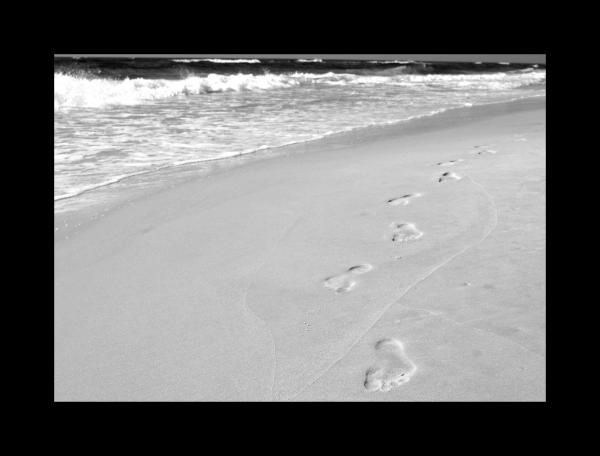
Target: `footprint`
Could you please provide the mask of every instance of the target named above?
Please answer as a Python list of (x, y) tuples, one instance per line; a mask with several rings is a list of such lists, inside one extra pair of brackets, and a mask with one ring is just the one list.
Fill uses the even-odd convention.
[(477, 145), (473, 146), (474, 151), (473, 149), (468, 153), (473, 154), (477, 154), (481, 155), (483, 153), (481, 152), (490, 151), (490, 153), (497, 153), (495, 152), (497, 151), (488, 149), (493, 146), (495, 145), (493, 144), (483, 144), (481, 145)]
[(459, 162), (463, 161), (463, 159), (455, 159), (457, 160), (452, 160), (444, 162), (438, 162), (437, 165), (442, 166), (452, 166)]
[(359, 265), (353, 266), (348, 269), (348, 272), (350, 272), (354, 274), (361, 274), (365, 273), (369, 271), (373, 268), (372, 265), (368, 264), (363, 264)]
[(415, 240), (423, 236), (424, 233), (417, 229), (414, 223), (400, 223), (394, 222), (391, 226), (393, 230), (391, 239), (393, 243), (400, 242), (406, 242), (410, 241)]
[(361, 264), (348, 268), (346, 272), (342, 274), (327, 278), (324, 282), (325, 287), (333, 289), (337, 293), (348, 292), (356, 286), (357, 282), (352, 278), (353, 276), (363, 274), (373, 269), (373, 266), (369, 264)]
[(447, 180), (460, 180), (462, 177), (453, 172), (444, 172), (438, 180), (438, 182), (443, 182)]
[(342, 274), (337, 276), (331, 277), (325, 280), (324, 285), (325, 287), (333, 289), (336, 293), (347, 292), (354, 288), (357, 282), (349, 278), (346, 274)]
[(497, 151), (492, 149), (484, 149), (477, 152), (478, 155), (483, 155), (484, 153), (495, 154), (497, 153)]
[(408, 194), (398, 197), (389, 199), (386, 203), (392, 206), (405, 205), (409, 204), (412, 199), (415, 198), (420, 197), (423, 195), (420, 193), (415, 193), (413, 194)]
[(379, 360), (375, 365), (367, 369), (365, 375), (364, 386), (367, 391), (372, 392), (380, 391), (387, 392), (393, 388), (408, 382), (417, 369), (416, 365), (406, 356), (403, 345), (398, 339), (386, 338), (377, 342), (375, 346), (376, 353)]

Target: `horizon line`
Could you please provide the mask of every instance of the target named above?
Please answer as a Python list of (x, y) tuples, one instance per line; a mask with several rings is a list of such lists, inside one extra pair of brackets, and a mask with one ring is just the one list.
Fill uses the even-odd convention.
[(249, 54), (146, 54), (121, 54), (67, 53), (65, 54), (53, 54), (55, 58), (66, 58), (71, 57), (90, 58), (188, 58), (207, 59), (211, 58), (232, 59), (271, 59), (275, 60), (282, 59), (312, 59), (335, 60), (399, 60), (437, 62), (469, 62), (498, 63), (503, 62), (533, 64), (546, 64), (546, 54), (370, 54)]

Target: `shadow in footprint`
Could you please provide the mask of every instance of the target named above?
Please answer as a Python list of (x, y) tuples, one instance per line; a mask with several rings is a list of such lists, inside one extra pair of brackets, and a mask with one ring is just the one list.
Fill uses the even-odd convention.
[(438, 182), (444, 182), (448, 180), (460, 180), (462, 177), (457, 174), (453, 172), (444, 172), (438, 180)]
[(458, 163), (459, 162), (463, 161), (463, 159), (455, 159), (457, 160), (452, 160), (444, 162), (438, 162), (437, 165), (440, 166), (452, 166)]
[(369, 264), (363, 264), (359, 265), (353, 266), (348, 269), (348, 272), (350, 272), (354, 274), (362, 274), (367, 272), (371, 270), (372, 266)]
[(415, 193), (413, 194), (408, 194), (398, 197), (387, 200), (386, 203), (391, 206), (406, 205), (410, 203), (412, 199), (417, 198), (422, 196), (422, 194), (420, 193)]
[(367, 391), (372, 392), (380, 391), (387, 392), (396, 387), (408, 382), (417, 369), (416, 365), (406, 356), (403, 345), (398, 339), (387, 338), (379, 341), (375, 344), (375, 349), (378, 360), (376, 364), (368, 368), (365, 374), (364, 386)]

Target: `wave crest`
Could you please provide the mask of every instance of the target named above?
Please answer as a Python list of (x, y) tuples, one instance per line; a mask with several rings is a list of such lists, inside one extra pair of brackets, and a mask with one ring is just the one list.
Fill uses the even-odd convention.
[(152, 100), (190, 95), (230, 91), (255, 90), (263, 90), (288, 87), (299, 84), (301, 80), (282, 75), (265, 74), (261, 75), (242, 74), (230, 75), (210, 74), (204, 77), (194, 76), (179, 80), (151, 79), (127, 79), (123, 80), (95, 79), (58, 73), (54, 77), (54, 101), (55, 109), (66, 107), (99, 107), (109, 105), (133, 105)]
[(537, 71), (456, 75), (444, 74), (407, 74), (403, 72), (383, 75), (363, 75), (347, 73), (329, 73), (243, 74), (209, 74), (205, 76), (189, 76), (177, 80), (136, 78), (122, 80), (99, 78), (89, 74), (76, 74), (54, 73), (54, 102), (55, 110), (73, 107), (98, 107), (114, 105), (134, 105), (166, 98), (232, 91), (258, 91), (289, 88), (294, 86), (318, 84), (333, 85), (378, 85), (419, 87), (432, 87), (445, 89), (504, 90), (527, 86), (536, 83), (545, 83), (546, 71)]
[(207, 58), (201, 58), (199, 59), (172, 59), (172, 61), (180, 63), (190, 63), (201, 62), (222, 63), (261, 63), (259, 59), (229, 59)]

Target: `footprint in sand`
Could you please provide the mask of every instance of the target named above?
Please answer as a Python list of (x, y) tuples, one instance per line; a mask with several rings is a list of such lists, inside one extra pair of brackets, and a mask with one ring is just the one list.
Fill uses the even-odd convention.
[(345, 273), (341, 274), (325, 279), (324, 284), (325, 287), (333, 289), (337, 293), (347, 292), (354, 288), (357, 282), (354, 278), (357, 275), (363, 274), (370, 271), (373, 267), (369, 264), (361, 264), (359, 265), (353, 266), (347, 269)]
[(408, 194), (398, 197), (392, 198), (386, 201), (387, 204), (392, 206), (405, 205), (409, 204), (413, 198), (421, 197), (423, 195), (420, 193), (414, 193), (412, 194)]
[(486, 145), (479, 145), (473, 146), (473, 150), (468, 153), (472, 154), (476, 154), (480, 155), (487, 154), (495, 154), (498, 152), (495, 150), (489, 148), (494, 145), (488, 144), (484, 144)]
[(416, 228), (416, 224), (412, 223), (400, 222), (402, 223), (394, 222), (391, 225), (392, 231), (391, 240), (395, 243), (412, 241), (417, 239), (423, 236), (423, 232)]
[(453, 172), (444, 172), (438, 180), (438, 182), (443, 182), (449, 180), (460, 180), (462, 177)]
[(452, 166), (458, 163), (459, 162), (463, 161), (463, 159), (455, 159), (457, 160), (452, 160), (444, 162), (438, 162), (437, 165), (440, 166)]
[(365, 374), (364, 386), (367, 391), (372, 392), (380, 391), (387, 392), (393, 388), (408, 382), (417, 369), (416, 365), (406, 356), (403, 345), (398, 339), (387, 338), (376, 342), (375, 349), (378, 358), (378, 362), (374, 365), (368, 368)]

